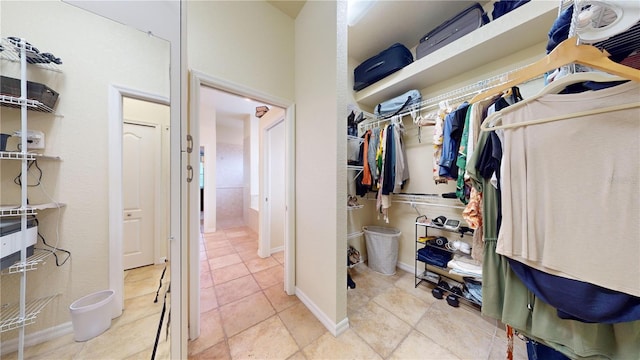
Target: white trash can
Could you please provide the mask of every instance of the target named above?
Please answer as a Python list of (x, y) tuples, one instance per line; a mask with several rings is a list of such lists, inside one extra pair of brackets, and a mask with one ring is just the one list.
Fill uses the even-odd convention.
[(396, 267), (398, 255), (399, 241), (401, 233), (399, 229), (375, 226), (365, 226), (363, 228), (365, 235), (367, 254), (368, 267), (374, 271), (387, 275), (392, 275), (396, 273)]
[(81, 342), (89, 340), (101, 334), (110, 327), (112, 318), (112, 311), (114, 294), (114, 290), (109, 289), (93, 293), (85, 296), (75, 301), (70, 305), (70, 309), (75, 341)]

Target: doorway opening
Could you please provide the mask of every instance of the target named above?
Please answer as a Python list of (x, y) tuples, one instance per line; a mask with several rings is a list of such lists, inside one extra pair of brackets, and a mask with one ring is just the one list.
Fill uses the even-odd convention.
[[(124, 264), (125, 202), (124, 159), (125, 143), (124, 139), (125, 131), (125, 103), (129, 104), (129, 101), (138, 101), (142, 104), (157, 106), (161, 113), (169, 108), (169, 99), (161, 96), (123, 87), (112, 85), (110, 89), (109, 102), (109, 126), (108, 130), (109, 146), (109, 287), (115, 291), (114, 298), (114, 316), (120, 316), (124, 307)], [(163, 227), (168, 223), (168, 197), (165, 202), (161, 200), (160, 204), (155, 204), (149, 217), (153, 220), (152, 228), (156, 235), (153, 244), (153, 262), (162, 263), (166, 260), (170, 260), (168, 252), (168, 227), (164, 233)], [(169, 124), (167, 115), (167, 122), (157, 126), (160, 132), (160, 144), (166, 143), (166, 160), (161, 160), (157, 167), (160, 171), (162, 179), (168, 179), (169, 165)], [(149, 122), (142, 121), (135, 112), (127, 115), (130, 123), (145, 124), (160, 122), (157, 118)], [(157, 192), (168, 194), (168, 182), (164, 180), (157, 182)], [(161, 159), (165, 151), (159, 150)], [(129, 112), (136, 108), (127, 106)]]
[[(294, 294), (293, 205), (293, 133), (294, 106), (289, 102), (192, 71), (190, 90), (190, 116), (189, 131), (193, 138), (193, 147), (201, 150), (190, 156), (191, 164), (200, 169), (201, 189), (198, 182), (192, 183), (190, 194), (190, 259), (201, 259), (190, 264), (190, 273), (201, 276), (189, 276), (190, 294), (189, 320), (190, 338), (195, 339), (199, 334), (199, 317), (208, 305), (205, 298), (206, 289), (201, 289), (201, 282), (214, 286), (217, 269), (221, 264), (215, 257), (225, 257), (224, 251), (237, 252), (228, 256), (230, 261), (245, 262), (247, 269), (254, 265), (246, 258), (253, 255), (256, 263), (268, 258), (279, 251), (284, 269), (280, 276), (280, 289), (290, 295)], [(269, 199), (265, 194), (267, 184), (265, 172), (266, 150), (263, 146), (266, 130), (281, 122), (282, 135), (279, 141), (282, 169), (280, 179), (284, 188), (280, 192), (284, 198), (281, 217), (284, 221), (280, 244), (273, 249), (269, 237), (264, 231), (267, 213), (271, 209), (266, 206)], [(256, 109), (265, 106), (270, 110), (258, 117)], [(212, 280), (203, 275), (203, 269), (211, 274)], [(246, 239), (247, 244), (236, 244)]]
[(169, 128), (170, 114), (168, 106), (134, 98), (124, 97), (123, 102), (123, 220), (123, 244), (124, 270), (155, 264), (162, 264), (167, 260), (168, 244), (163, 239), (168, 239), (169, 199), (169, 185), (165, 176), (169, 170)]

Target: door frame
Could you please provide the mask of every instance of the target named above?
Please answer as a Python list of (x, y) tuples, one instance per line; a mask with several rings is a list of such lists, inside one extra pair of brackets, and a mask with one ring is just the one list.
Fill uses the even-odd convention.
[[(285, 223), (285, 241), (284, 290), (289, 295), (295, 294), (295, 135), (295, 104), (291, 101), (213, 76), (191, 68), (189, 74), (189, 120), (190, 132), (193, 138), (193, 148), (198, 150), (200, 145), (198, 136), (195, 129), (199, 129), (200, 87), (205, 86), (271, 104), (285, 109), (286, 142), (285, 147), (286, 186), (285, 195), (286, 208)], [(189, 308), (188, 312), (189, 324), (189, 337), (192, 341), (200, 335), (200, 313), (199, 304), (200, 300), (199, 267), (199, 217), (192, 216), (188, 219), (189, 237)], [(197, 182), (192, 182), (189, 201), (189, 214), (199, 214), (199, 186)], [(199, 164), (199, 151), (194, 151), (188, 160), (190, 164)], [(262, 223), (264, 215), (262, 211), (259, 216)], [(216, 154), (208, 154), (209, 159)], [(262, 237), (261, 235), (259, 241), (261, 246)]]
[(123, 143), (122, 139), (123, 129), (123, 97), (127, 97), (160, 104), (170, 106), (170, 101), (168, 97), (142, 91), (118, 85), (111, 84), (109, 88), (108, 117), (108, 144), (109, 148), (108, 161), (109, 227), (109, 287), (114, 290), (114, 317), (120, 316), (124, 307), (124, 281), (122, 252), (123, 248), (122, 240), (123, 230), (123, 159)]
[[(270, 198), (271, 183), (269, 175), (271, 166), (269, 164), (269, 146), (271, 142), (269, 135), (269, 131), (281, 124), (285, 127), (285, 137), (287, 136), (286, 131), (287, 129), (285, 119), (286, 115), (273, 121), (263, 128), (261, 136), (264, 140), (260, 151), (263, 159), (261, 172), (264, 176), (261, 180), (264, 192), (260, 194), (260, 217), (260, 236), (258, 252), (260, 257), (265, 258), (271, 256), (271, 206), (272, 202), (266, 200), (265, 196)], [(285, 203), (286, 201), (286, 189), (285, 191)], [(285, 220), (285, 230), (286, 228), (286, 218)], [(285, 146), (285, 155), (286, 153), (286, 144)], [(286, 158), (285, 160), (285, 168), (286, 166)], [(286, 266), (287, 261), (284, 262)], [(285, 245), (286, 248), (286, 240)]]

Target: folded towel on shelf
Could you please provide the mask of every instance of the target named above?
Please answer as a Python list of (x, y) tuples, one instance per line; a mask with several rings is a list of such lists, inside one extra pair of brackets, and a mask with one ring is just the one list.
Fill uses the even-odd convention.
[[(472, 263), (476, 261), (469, 257), (468, 259), (465, 257), (456, 255), (453, 260), (452, 260), (447, 263), (447, 267), (450, 268), (449, 273), (454, 274), (465, 276), (469, 276), (482, 277), (482, 266)], [(471, 262), (468, 260), (471, 259)]]
[(453, 256), (453, 260), (455, 260), (461, 263), (465, 263), (470, 264), (476, 266), (480, 268), (482, 267), (482, 263), (480, 261), (473, 259), (470, 255), (462, 254), (456, 254)]

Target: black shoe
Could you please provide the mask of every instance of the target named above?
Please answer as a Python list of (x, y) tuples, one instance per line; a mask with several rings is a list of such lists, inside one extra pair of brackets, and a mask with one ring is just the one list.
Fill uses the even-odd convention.
[(348, 275), (347, 280), (347, 284), (348, 288), (353, 289), (357, 286), (356, 285), (355, 282), (354, 282), (349, 274)]

